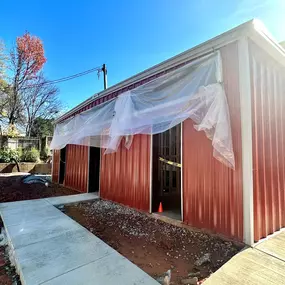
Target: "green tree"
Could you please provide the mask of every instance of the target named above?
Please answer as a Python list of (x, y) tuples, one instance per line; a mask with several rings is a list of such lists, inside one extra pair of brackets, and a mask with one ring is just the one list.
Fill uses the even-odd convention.
[(54, 128), (53, 121), (52, 119), (46, 119), (41, 117), (37, 117), (34, 121), (34, 123), (31, 129), (31, 136), (34, 137), (40, 137), (40, 138), (48, 136), (52, 136)]

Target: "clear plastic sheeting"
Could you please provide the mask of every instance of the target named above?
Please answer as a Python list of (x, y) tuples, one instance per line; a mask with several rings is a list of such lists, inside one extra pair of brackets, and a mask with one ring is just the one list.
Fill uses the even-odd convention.
[(80, 144), (105, 148), (107, 153), (116, 151), (123, 137), (125, 137), (125, 147), (130, 147), (132, 141), (131, 136), (137, 134), (153, 134), (162, 133), (189, 118), (195, 122), (195, 128), (199, 131), (204, 131), (208, 138), (212, 140), (214, 157), (231, 168), (235, 167), (228, 106), (222, 80), (221, 60), (219, 52), (216, 52), (192, 62), (134, 89), (121, 94), (115, 99), (93, 108), (61, 123), (56, 126), (51, 148), (56, 149), (62, 148), (67, 144)]

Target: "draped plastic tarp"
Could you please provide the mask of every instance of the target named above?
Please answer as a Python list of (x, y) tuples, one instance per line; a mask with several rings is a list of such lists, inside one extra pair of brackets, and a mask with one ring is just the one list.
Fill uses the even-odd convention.
[(127, 148), (131, 143), (131, 136), (137, 134), (153, 134), (162, 133), (189, 118), (195, 122), (195, 128), (199, 131), (204, 131), (208, 138), (212, 140), (214, 157), (234, 169), (234, 159), (228, 106), (222, 80), (221, 58), (219, 52), (215, 52), (185, 65), (179, 68), (134, 89), (121, 94), (115, 99), (95, 107), (56, 125), (51, 147), (53, 149), (59, 149), (68, 144), (80, 144), (104, 148), (106, 148), (106, 153), (116, 151), (122, 137), (126, 137)]

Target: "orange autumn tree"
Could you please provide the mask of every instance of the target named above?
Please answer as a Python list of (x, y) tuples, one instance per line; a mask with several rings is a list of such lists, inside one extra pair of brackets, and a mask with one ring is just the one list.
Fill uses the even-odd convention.
[(42, 41), (38, 37), (30, 35), (27, 31), (23, 36), (17, 37), (16, 41), (16, 45), (10, 53), (10, 68), (12, 72), (12, 78), (10, 86), (11, 87), (8, 105), (7, 110), (8, 120), (9, 124), (21, 123), (24, 119), (23, 117), (24, 107), (22, 103), (22, 95), (30, 84), (35, 80), (36, 80), (46, 61), (44, 54), (44, 50)]
[(23, 71), (21, 75), (23, 80), (26, 76), (27, 79), (32, 79), (42, 68), (46, 61), (44, 54), (43, 44), (41, 40), (36, 36), (32, 36), (28, 33), (25, 33), (22, 37), (18, 37), (16, 42), (17, 44), (17, 49), (18, 65)]

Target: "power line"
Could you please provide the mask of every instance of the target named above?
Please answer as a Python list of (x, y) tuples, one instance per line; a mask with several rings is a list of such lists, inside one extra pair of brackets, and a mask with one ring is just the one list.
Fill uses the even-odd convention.
[(101, 66), (99, 66), (76, 74), (65, 77), (60, 78), (58, 79), (52, 80), (37, 84), (32, 84), (24, 87), (21, 89), (26, 89), (40, 86), (52, 84), (55, 84), (63, 82), (77, 78), (88, 74), (97, 71), (98, 73), (100, 72), (104, 72), (103, 67)]
[(102, 67), (100, 66), (101, 67), (96, 67), (89, 70), (84, 71), (70, 76), (61, 78), (56, 80), (49, 81), (46, 83), (56, 83), (68, 80), (82, 76), (86, 75), (87, 74), (91, 73), (95, 71), (101, 71)]

